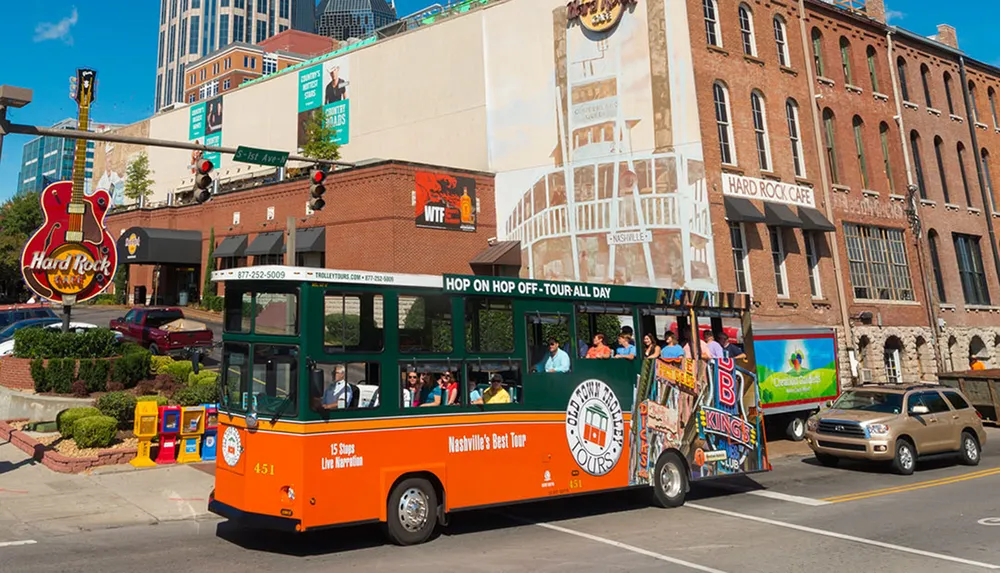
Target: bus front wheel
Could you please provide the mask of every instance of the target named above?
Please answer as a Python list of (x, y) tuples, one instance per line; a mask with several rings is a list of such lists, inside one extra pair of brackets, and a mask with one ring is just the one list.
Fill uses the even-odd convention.
[(431, 483), (421, 478), (409, 478), (396, 485), (389, 496), (387, 516), (387, 533), (392, 542), (403, 546), (423, 543), (429, 539), (437, 524), (437, 495)]
[(664, 452), (659, 458), (655, 467), (653, 479), (654, 500), (657, 506), (665, 508), (679, 507), (684, 503), (687, 490), (686, 466), (678, 455), (673, 452)]

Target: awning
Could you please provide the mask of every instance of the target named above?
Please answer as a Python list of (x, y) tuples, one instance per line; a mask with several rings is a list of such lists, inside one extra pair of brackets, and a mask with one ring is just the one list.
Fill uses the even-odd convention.
[[(313, 227), (304, 229), (297, 229), (295, 239), (296, 243), (295, 248), (296, 253), (314, 253), (325, 252), (325, 227)], [(284, 253), (286, 249), (283, 244), (280, 251)]]
[(803, 222), (787, 205), (772, 203), (765, 203), (765, 222), (770, 226), (799, 228), (803, 226)]
[(240, 257), (244, 256), (247, 248), (247, 235), (238, 235), (225, 238), (214, 251), (213, 256), (217, 258)]
[(160, 264), (201, 265), (202, 235), (200, 231), (194, 231), (139, 227), (133, 227), (124, 231), (116, 241), (119, 261), (124, 264)]
[[(521, 268), (521, 248), (520, 241), (500, 241), (491, 245), (476, 255), (469, 263), (472, 270), (476, 275), (497, 276), (507, 276), (512, 273), (515, 277)], [(507, 272), (498, 272), (502, 268)]]
[(836, 228), (821, 212), (815, 209), (801, 206), (798, 210), (798, 214), (802, 222), (802, 227), (804, 230), (824, 232), (835, 232)]
[(282, 253), (284, 249), (284, 232), (274, 232), (260, 233), (257, 236), (246, 250), (246, 256), (276, 255)]
[(725, 215), (727, 220), (734, 222), (756, 223), (765, 222), (765, 217), (748, 199), (737, 197), (724, 197)]

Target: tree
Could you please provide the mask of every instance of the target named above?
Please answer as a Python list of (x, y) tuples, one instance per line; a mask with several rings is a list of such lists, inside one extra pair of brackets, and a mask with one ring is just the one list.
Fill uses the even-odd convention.
[(150, 177), (153, 173), (150, 169), (148, 157), (145, 152), (141, 152), (134, 160), (130, 162), (126, 170), (126, 179), (124, 191), (124, 196), (138, 202), (143, 203), (148, 196), (152, 194), (152, 186), (154, 182)]
[(202, 297), (213, 296), (217, 295), (217, 285), (211, 279), (212, 274), (216, 269), (215, 265), (214, 248), (215, 238), (214, 227), (210, 227), (210, 238), (208, 248), (208, 256), (205, 269), (204, 280), (202, 292)]
[(337, 132), (327, 120), (324, 111), (320, 110), (310, 115), (306, 122), (305, 127), (307, 139), (302, 151), (304, 156), (316, 159), (335, 160), (340, 159), (339, 144), (333, 141)]
[(20, 269), (20, 258), (25, 244), (33, 232), (40, 227), (44, 219), (39, 202), (39, 193), (18, 193), (0, 206), (0, 298), (15, 301), (25, 300), (26, 296)]
[(115, 303), (119, 305), (123, 305), (127, 304), (128, 298), (128, 288), (129, 266), (130, 265), (120, 264), (116, 270), (114, 278), (114, 287)]

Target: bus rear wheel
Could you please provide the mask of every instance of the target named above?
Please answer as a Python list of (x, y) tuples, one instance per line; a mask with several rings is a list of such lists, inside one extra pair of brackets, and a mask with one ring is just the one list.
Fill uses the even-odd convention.
[(664, 452), (659, 458), (655, 466), (653, 479), (654, 501), (657, 506), (665, 508), (679, 507), (684, 503), (687, 490), (686, 466), (678, 455), (673, 452)]
[(392, 542), (402, 546), (419, 544), (429, 540), (437, 524), (438, 499), (435, 489), (427, 480), (420, 478), (409, 478), (396, 485), (389, 496), (387, 512), (387, 534)]

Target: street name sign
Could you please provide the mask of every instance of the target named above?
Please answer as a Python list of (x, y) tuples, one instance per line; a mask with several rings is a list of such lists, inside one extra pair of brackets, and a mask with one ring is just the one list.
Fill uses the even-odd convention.
[(278, 151), (239, 146), (234, 156), (234, 161), (276, 167), (283, 167), (287, 161), (289, 153)]

